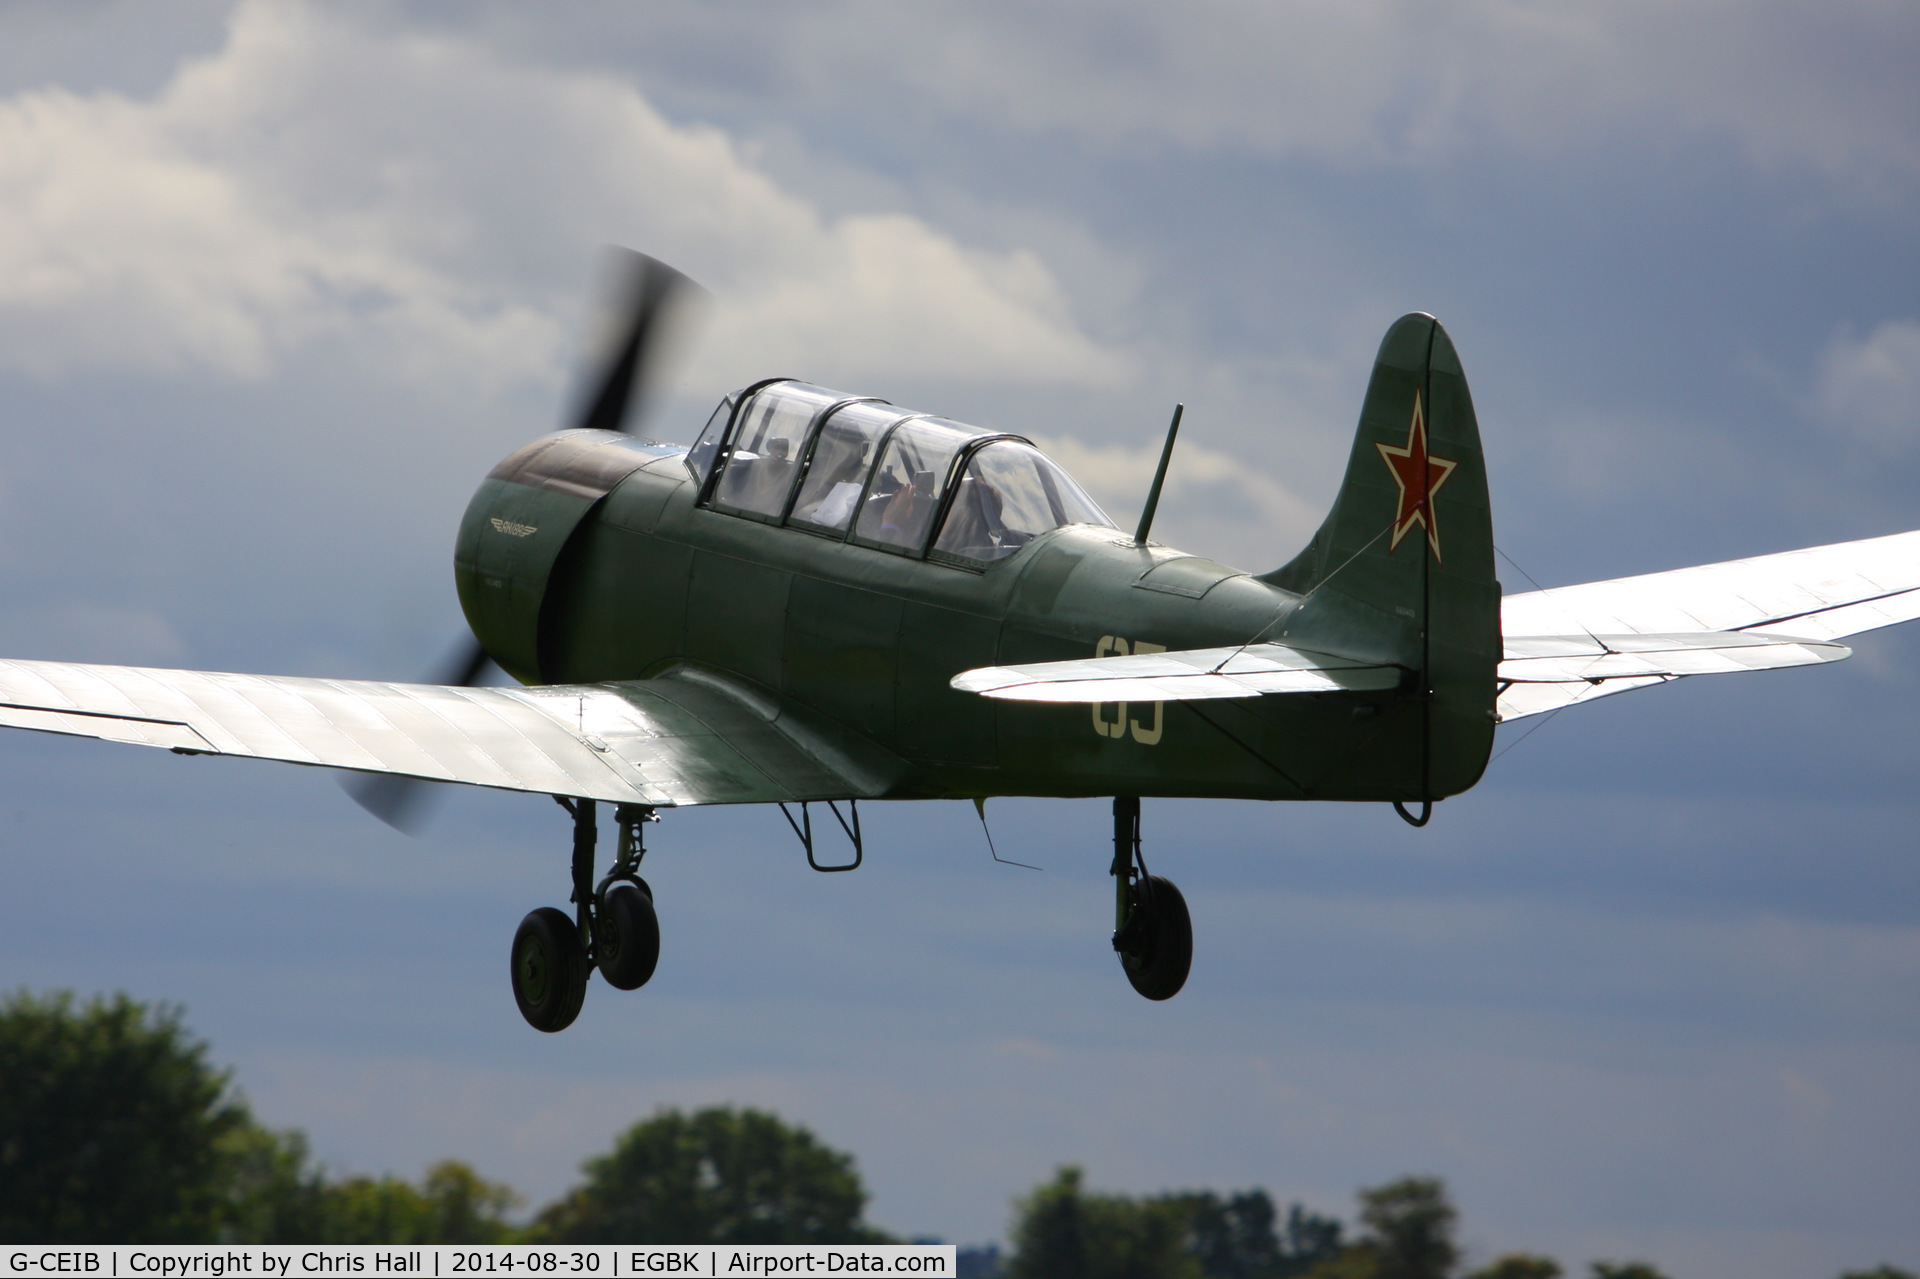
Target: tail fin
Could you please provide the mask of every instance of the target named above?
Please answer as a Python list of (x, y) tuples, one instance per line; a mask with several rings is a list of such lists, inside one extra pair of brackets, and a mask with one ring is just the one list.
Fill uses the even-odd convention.
[(1401, 665), (1416, 673), (1420, 710), (1409, 718), (1411, 749), (1395, 770), (1405, 799), (1430, 800), (1465, 790), (1483, 773), (1492, 742), (1500, 648), (1500, 590), (1495, 574), (1490, 508), (1480, 436), (1465, 377), (1448, 334), (1432, 316), (1411, 313), (1393, 324), (1382, 343), (1369, 384), (1347, 472), (1328, 518), (1299, 557), (1260, 579), (1305, 597), (1279, 637), (1288, 643)]

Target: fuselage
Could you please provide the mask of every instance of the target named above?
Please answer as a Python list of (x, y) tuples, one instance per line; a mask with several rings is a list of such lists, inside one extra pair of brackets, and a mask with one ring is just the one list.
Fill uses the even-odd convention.
[[(727, 509), (717, 471), (738, 463), (722, 445), (707, 454), (598, 432), (569, 432), (532, 445), (500, 465), (475, 497), (462, 528), (457, 563), (462, 600), (478, 638), (509, 672), (528, 684), (644, 680), (686, 665), (718, 673), (870, 740), (902, 761), (890, 798), (1119, 794), (1368, 800), (1411, 798), (1421, 787), (1419, 692), (1415, 689), (1275, 696), (1203, 703), (1059, 705), (998, 701), (949, 688), (952, 676), (974, 667), (1240, 644), (1283, 636), (1303, 597), (1238, 570), (1158, 544), (1140, 545), (1108, 523), (1069, 523), (969, 558), (940, 552), (942, 521), (956, 521), (966, 479), (983, 474), (961, 449), (947, 473), (921, 487), (946, 494), (918, 545), (876, 544), (857, 519), (838, 532), (795, 519), (796, 498), (763, 501), (773, 513)], [(801, 489), (820, 425), (815, 421), (791, 483)], [(882, 503), (870, 478), (862, 495), (875, 511)]]

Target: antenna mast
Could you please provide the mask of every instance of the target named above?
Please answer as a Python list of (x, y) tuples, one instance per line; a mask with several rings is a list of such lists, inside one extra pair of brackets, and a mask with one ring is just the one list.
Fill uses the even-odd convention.
[(1184, 409), (1184, 403), (1176, 404), (1156, 472), (1140, 520), (1134, 539), (1135, 545), (1145, 545), (1159, 502), (1173, 447)]

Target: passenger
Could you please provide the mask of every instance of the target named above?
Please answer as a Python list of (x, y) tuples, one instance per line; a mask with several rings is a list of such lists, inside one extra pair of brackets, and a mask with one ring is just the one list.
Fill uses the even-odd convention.
[(889, 497), (882, 513), (880, 540), (903, 546), (914, 545), (924, 533), (926, 521), (931, 512), (933, 472), (915, 472), (911, 485), (901, 484)]
[(852, 432), (832, 432), (815, 447), (815, 470), (810, 472), (803, 489), (804, 503), (794, 512), (794, 519), (843, 530), (851, 516), (867, 469), (872, 445)]
[(783, 506), (795, 466), (789, 457), (790, 442), (783, 437), (765, 440), (758, 457), (751, 462), (740, 504), (747, 509), (767, 514), (778, 514)]
[(992, 560), (1000, 558), (1006, 532), (1002, 517), (1002, 504), (999, 492), (969, 469), (969, 473), (963, 478), (939, 541), (939, 548), (971, 559)]

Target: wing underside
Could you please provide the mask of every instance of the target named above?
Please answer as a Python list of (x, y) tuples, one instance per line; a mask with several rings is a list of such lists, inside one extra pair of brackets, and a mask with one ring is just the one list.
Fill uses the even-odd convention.
[(1851, 651), (1833, 640), (1920, 617), (1920, 531), (1506, 597), (1502, 612), (1505, 647), (1498, 707), (1502, 722), (1696, 674), (1779, 668), (1840, 660)]
[(884, 792), (899, 765), (882, 751), (721, 677), (688, 668), (659, 679), (594, 685), (517, 688), (464, 688), (26, 661), (0, 660), (0, 725), (168, 748), (183, 753), (231, 755), (507, 789), (657, 806), (867, 797)]

